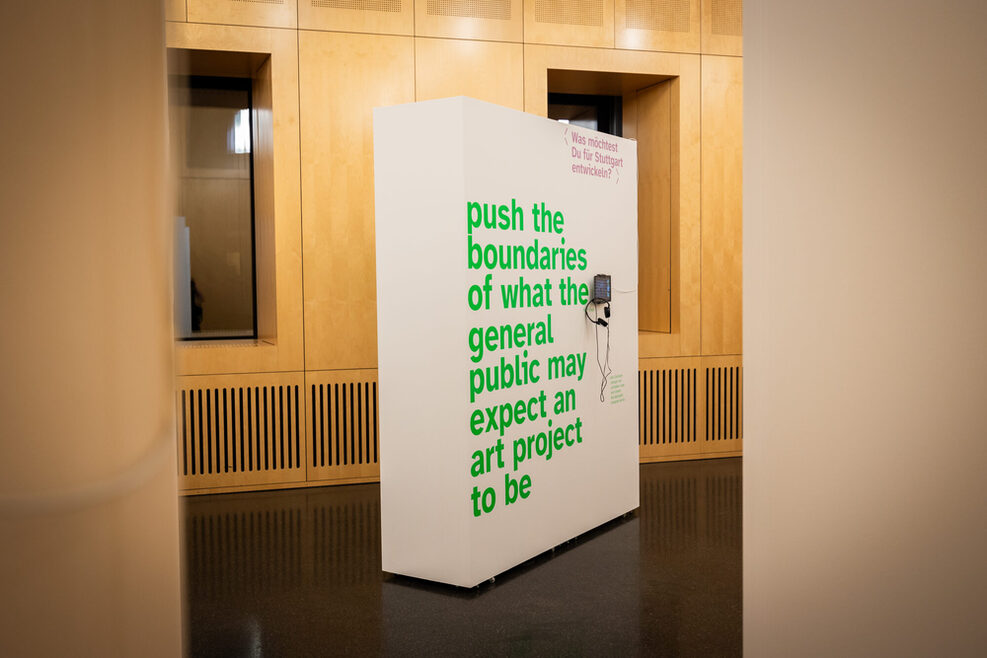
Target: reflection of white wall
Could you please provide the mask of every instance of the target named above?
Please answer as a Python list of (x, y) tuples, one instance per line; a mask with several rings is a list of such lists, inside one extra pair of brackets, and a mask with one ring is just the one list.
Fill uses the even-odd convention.
[[(637, 401), (632, 389), (637, 375), (637, 163), (635, 142), (614, 137), (624, 162), (621, 176), (606, 180), (572, 173), (572, 127), (474, 100), (457, 98), (375, 110), (374, 125), (380, 405), (382, 558), (385, 570), (469, 587), (638, 506)], [(483, 282), (486, 270), (467, 270), (466, 201), (510, 204), (514, 198), (524, 207), (526, 230), (519, 232), (474, 229), (474, 237), (486, 244), (533, 244), (586, 248), (588, 264), (586, 271), (495, 270), (493, 283), (495, 300), (501, 283), (570, 277), (590, 285), (595, 273), (612, 273), (616, 292), (611, 329), (611, 366), (626, 386), (623, 402), (602, 404), (594, 341), (597, 331), (585, 319), (582, 305), (560, 306), (556, 286), (553, 307), (506, 311), (495, 303), (489, 311), (470, 312), (467, 305), (468, 287)], [(576, 389), (576, 411), (552, 417), (555, 426), (581, 419), (584, 442), (556, 454), (550, 462), (538, 457), (514, 472), (509, 453), (513, 440), (548, 428), (546, 419), (511, 428), (504, 436), (506, 467), (473, 479), (470, 474), (471, 452), (496, 444), (497, 431), (474, 438), (468, 428), (471, 411), (547, 392), (550, 411), (552, 393), (570, 388)], [(528, 358), (542, 360), (540, 384), (486, 393), (470, 405), (468, 328), (543, 320), (551, 312), (555, 345), (530, 348)], [(544, 371), (548, 356), (586, 351), (584, 379), (548, 381)], [(537, 202), (565, 215), (565, 230), (562, 236), (533, 232), (531, 205)], [(504, 506), (504, 477), (508, 472), (515, 480), (528, 473), (532, 479), (531, 497), (511, 507)], [(474, 519), (470, 493), (474, 486), (496, 488), (499, 505), (490, 515)], [(478, 365), (487, 367), (522, 354), (521, 348), (488, 354)]]
[(982, 656), (986, 647), (987, 539), (987, 294), (987, 201), (985, 184), (987, 95), (987, 6), (980, 0), (929, 3), (924, 0), (835, 1), (749, 0), (745, 3), (744, 328), (746, 405), (744, 457), (744, 653), (754, 656)]
[(175, 217), (174, 250), (174, 313), (176, 337), (189, 337), (192, 331), (191, 320), (190, 261), (189, 244), (189, 230), (183, 217)]

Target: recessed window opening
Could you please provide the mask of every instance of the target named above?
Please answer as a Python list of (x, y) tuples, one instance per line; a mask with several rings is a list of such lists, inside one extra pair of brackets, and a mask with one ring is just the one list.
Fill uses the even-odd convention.
[(565, 123), (595, 130), (616, 136), (622, 136), (622, 100), (620, 96), (580, 94), (558, 93), (548, 93), (548, 117)]
[(203, 76), (172, 76), (169, 81), (174, 155), (178, 177), (175, 246), (175, 293), (176, 337), (187, 340), (257, 338), (252, 127), (251, 78)]
[(661, 74), (549, 69), (547, 77), (547, 117), (571, 124), (636, 140), (638, 159), (638, 324), (639, 332), (676, 333), (679, 329), (679, 211), (677, 205), (679, 178), (677, 169), (679, 146), (678, 126), (679, 88), (677, 77)]

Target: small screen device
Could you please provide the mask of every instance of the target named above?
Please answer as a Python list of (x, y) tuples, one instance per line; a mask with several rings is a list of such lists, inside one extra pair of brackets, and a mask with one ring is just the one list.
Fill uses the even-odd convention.
[[(588, 321), (595, 325), (596, 333), (597, 361), (600, 368), (601, 377), (600, 398), (601, 404), (606, 402), (605, 393), (608, 377), (613, 372), (609, 364), (610, 346), (610, 329), (608, 320), (611, 316), (610, 307), (612, 292), (610, 275), (602, 274), (597, 274), (594, 278), (593, 298), (584, 306), (584, 313)], [(606, 351), (604, 361), (600, 362), (599, 331), (601, 326), (606, 330)], [(599, 304), (604, 304), (604, 315), (606, 319), (599, 317)], [(592, 304), (594, 308), (594, 317), (589, 316), (589, 308)]]
[(594, 294), (593, 301), (598, 303), (611, 301), (611, 275), (597, 274), (594, 278)]

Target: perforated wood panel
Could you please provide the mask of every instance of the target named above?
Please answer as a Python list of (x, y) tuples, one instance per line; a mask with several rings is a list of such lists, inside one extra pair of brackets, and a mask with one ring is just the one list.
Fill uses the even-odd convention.
[(701, 48), (703, 53), (709, 54), (732, 55), (742, 55), (743, 33), (742, 15), (743, 11), (743, 0), (702, 0), (702, 39)]
[(638, 377), (639, 428), (639, 453), (642, 461), (658, 461), (670, 459), (694, 458), (717, 453), (736, 453), (742, 449), (743, 423), (743, 385), (741, 357), (691, 357), (687, 358), (647, 359), (641, 361)]
[(402, 0), (309, 0), (312, 7), (322, 7), (336, 9), (350, 9), (364, 11), (400, 12), (402, 7)]
[(616, 47), (626, 48), (683, 52), (698, 52), (700, 45), (700, 0), (615, 0), (616, 22)]
[(306, 29), (412, 35), (414, 30), (414, 2), (410, 0), (299, 0), (298, 22), (301, 29)]
[(614, 5), (612, 1), (600, 0), (524, 0), (524, 39), (526, 43), (559, 44), (604, 47), (614, 47)]
[(415, 34), (421, 36), (522, 42), (522, 0), (418, 0), (415, 4)]
[(742, 36), (742, 4), (741, 0), (711, 0), (711, 33), (715, 35)]
[(511, 20), (511, 0), (426, 0), (426, 14), (433, 16), (443, 16), (464, 17), (484, 19)]
[(349, 371), (311, 372), (306, 374), (306, 393), (309, 402), (307, 440), (309, 451), (307, 470), (309, 480), (355, 480), (379, 477), (379, 463), (377, 370), (353, 370)]
[(304, 479), (304, 408), (302, 378), (300, 374), (275, 374), (271, 375), (239, 375), (179, 378), (176, 394), (178, 474), (180, 489), (200, 489), (232, 486), (297, 482)]

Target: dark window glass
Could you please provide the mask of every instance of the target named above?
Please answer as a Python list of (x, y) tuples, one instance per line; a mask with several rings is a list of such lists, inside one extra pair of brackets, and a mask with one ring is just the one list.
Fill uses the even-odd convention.
[(595, 130), (616, 136), (622, 136), (622, 99), (618, 96), (548, 93), (548, 118)]
[(170, 87), (170, 113), (173, 155), (177, 172), (175, 250), (175, 308), (177, 337), (184, 339), (256, 338), (251, 105), (250, 79), (206, 77), (172, 77)]

